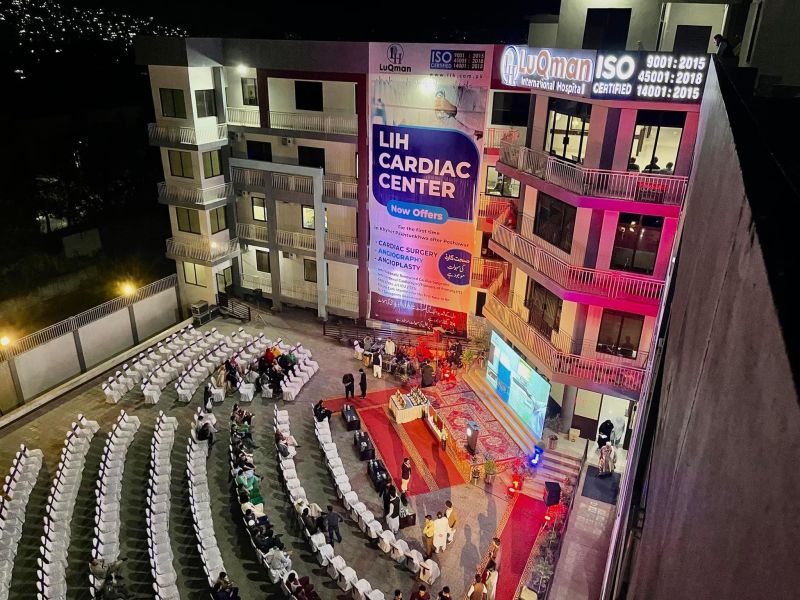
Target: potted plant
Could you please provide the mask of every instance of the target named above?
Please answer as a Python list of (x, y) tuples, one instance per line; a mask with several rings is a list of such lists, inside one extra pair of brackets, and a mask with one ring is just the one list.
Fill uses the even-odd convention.
[(484, 463), (484, 478), (486, 483), (491, 485), (497, 473), (497, 469), (496, 462), (490, 457), (486, 457)]
[(474, 349), (468, 348), (463, 351), (462, 356), (462, 363), (467, 374), (472, 367), (477, 355)]
[(534, 584), (536, 593), (540, 595), (545, 591), (554, 572), (554, 567), (551, 559), (546, 556), (540, 556), (536, 561), (533, 568)]
[(558, 436), (556, 433), (549, 433), (548, 436), (548, 449), (553, 450), (557, 448)]

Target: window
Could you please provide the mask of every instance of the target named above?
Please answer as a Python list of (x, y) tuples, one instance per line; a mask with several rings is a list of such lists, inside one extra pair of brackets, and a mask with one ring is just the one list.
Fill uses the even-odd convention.
[(701, 25), (677, 25), (672, 50), (673, 53), (689, 54), (707, 54), (712, 36), (712, 27)]
[(302, 206), (302, 222), (301, 224), (303, 229), (308, 229), (312, 230), (315, 229), (315, 212), (314, 207)]
[(270, 258), (269, 251), (256, 250), (256, 269), (261, 272), (266, 273), (271, 273)]
[(526, 299), (526, 305), (529, 310), (529, 324), (542, 334), (549, 338), (554, 331), (558, 332), (560, 325), (560, 320), (562, 308), (562, 300), (541, 285), (529, 278)]
[(508, 92), (494, 92), (493, 98), (491, 123), (494, 125), (502, 125), (527, 127), (528, 123), (528, 116), (531, 94)]
[(220, 154), (219, 149), (202, 153), (203, 163), (204, 178), (209, 178), (221, 175)]
[(211, 233), (214, 234), (226, 229), (226, 221), (225, 206), (212, 209), (210, 213)]
[(673, 174), (685, 120), (685, 113), (670, 111), (655, 111), (639, 110), (637, 114), (637, 119), (630, 159), (628, 170), (667, 174)]
[(585, 157), (585, 152), (588, 139), (591, 105), (579, 102), (550, 98), (548, 110), (548, 122), (545, 139), (544, 149), (551, 154), (573, 162), (582, 163)]
[(185, 208), (175, 208), (178, 227), (179, 231), (188, 233), (201, 234), (199, 216), (199, 211)]
[(242, 78), (241, 81), (242, 91), (243, 105), (248, 106), (258, 106), (258, 94), (256, 78)]
[(186, 114), (183, 89), (175, 89), (159, 88), (160, 99), (161, 101), (162, 116), (178, 118), (186, 118)]
[(653, 275), (663, 224), (663, 217), (645, 216), (628, 213), (620, 213), (611, 260), (611, 269), (635, 272), (648, 275)]
[(597, 345), (597, 351), (633, 359), (637, 356), (644, 320), (644, 316), (604, 309), (601, 321)]
[(539, 191), (533, 233), (544, 240), (570, 254), (576, 214), (576, 208)]
[(304, 271), (304, 281), (317, 283), (317, 268), (316, 261), (312, 259), (303, 259)]
[(323, 111), (323, 91), (321, 82), (305, 81), (295, 81), (295, 104), (297, 110), (319, 111)]
[(206, 90), (196, 90), (195, 93), (198, 118), (211, 117), (216, 116), (215, 94), (213, 89)]
[(251, 197), (252, 207), (252, 216), (255, 221), (267, 222), (266, 201), (264, 197), (253, 196)]
[(232, 273), (232, 267), (228, 266), (221, 271), (216, 274), (217, 284), (218, 291), (224, 292), (233, 284)]
[(301, 166), (325, 169), (325, 152), (324, 148), (302, 146), (298, 146), (298, 164)]
[(193, 178), (193, 167), (191, 154), (188, 152), (173, 150), (168, 150), (168, 156), (171, 175), (176, 177)]
[(587, 9), (583, 41), (583, 49), (626, 50), (627, 41), (632, 9), (594, 8)]
[(187, 284), (195, 285), (205, 287), (205, 272), (203, 266), (188, 262), (183, 262), (184, 279)]
[(271, 162), (272, 160), (272, 150), (270, 142), (247, 140), (246, 144), (247, 146), (247, 158), (250, 159)]
[(519, 198), (520, 192), (520, 182), (512, 178), (497, 172), (495, 166), (488, 166), (487, 170), (485, 190), (487, 194), (515, 198)]

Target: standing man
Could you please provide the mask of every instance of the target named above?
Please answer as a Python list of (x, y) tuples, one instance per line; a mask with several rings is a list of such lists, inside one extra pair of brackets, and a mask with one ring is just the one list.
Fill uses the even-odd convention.
[(337, 513), (333, 511), (332, 505), (328, 505), (327, 508), (326, 521), (331, 545), (334, 545), (334, 534), (338, 543), (341, 543), (342, 539), (339, 528), (339, 525), (343, 518)]
[(396, 351), (396, 346), (394, 342), (391, 338), (388, 338), (384, 346), (384, 351), (388, 356), (394, 356)]
[(378, 378), (382, 378), (382, 355), (380, 351), (376, 351), (373, 356), (373, 373), (374, 377)]
[(493, 568), (499, 574), (501, 558), (500, 538), (496, 537), (493, 537), (489, 552), (489, 559), (485, 572)]
[(433, 553), (433, 547), (434, 525), (431, 515), (425, 515), (425, 521), (423, 531), (424, 542), (426, 553), (426, 559), (431, 557)]
[(474, 582), (467, 592), (467, 596), (468, 600), (482, 600), (486, 595), (486, 590), (485, 586), (481, 581), (481, 574), (476, 574), (474, 578)]
[(363, 368), (359, 368), (360, 378), (359, 383), (361, 395), (361, 399), (365, 399), (366, 395), (367, 385), (367, 381), (366, 374)]
[(452, 503), (449, 499), (446, 503), (446, 508), (445, 515), (447, 519), (448, 525), (447, 544), (452, 543), (456, 524), (457, 522), (457, 516)]
[(399, 496), (397, 496), (392, 485), (392, 496), (389, 505), (389, 511), (386, 518), (388, 529), (395, 534), (399, 531), (399, 526), (400, 506), (401, 502)]
[(401, 469), (401, 490), (404, 494), (408, 492), (409, 483), (411, 475), (411, 463), (409, 458), (405, 457), (402, 464)]
[(715, 34), (713, 37), (714, 44), (717, 46), (717, 53), (720, 57), (725, 58), (730, 58), (734, 56), (732, 47), (729, 41), (720, 34)]
[(446, 546), (449, 528), (448, 525), (448, 521), (441, 512), (437, 512), (437, 517), (434, 523), (434, 538), (433, 542), (434, 546), (434, 550), (438, 553), (443, 552)]
[(345, 388), (345, 399), (351, 398), (354, 399), (354, 378), (351, 373), (347, 373), (342, 377), (342, 382)]

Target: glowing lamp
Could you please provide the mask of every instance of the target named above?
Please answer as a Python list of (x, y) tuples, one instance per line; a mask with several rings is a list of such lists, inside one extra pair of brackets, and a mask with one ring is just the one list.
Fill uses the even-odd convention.
[(240, 76), (243, 76), (247, 74), (248, 69), (245, 65), (241, 64), (240, 63), (237, 67), (237, 71)]
[(0, 337), (0, 346), (1, 346), (5, 347), (10, 345), (11, 341), (9, 337), (10, 336), (3, 335), (5, 336)]
[(541, 462), (543, 452), (543, 448), (539, 447), (540, 446), (535, 446), (534, 452), (529, 458), (529, 465), (532, 467), (537, 467)]
[[(472, 431), (471, 428), (468, 427), (466, 431), (467, 436), (471, 436), (472, 435)], [(8, 339), (4, 337), (3, 339)], [(2, 344), (5, 345), (7, 344)]]
[(552, 518), (550, 514), (545, 514), (544, 519), (545, 521), (549, 523), (550, 522)]
[(125, 281), (121, 283), (119, 287), (120, 291), (123, 296), (130, 296), (134, 294), (136, 290), (135, 286), (129, 281)]

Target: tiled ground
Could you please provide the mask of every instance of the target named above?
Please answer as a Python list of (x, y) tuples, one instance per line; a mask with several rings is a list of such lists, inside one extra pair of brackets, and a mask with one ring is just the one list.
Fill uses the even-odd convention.
[[(45, 464), (29, 504), (29, 514), (13, 573), (11, 599), (20, 600), (35, 598), (36, 560), (47, 493), (67, 428), (79, 412), (100, 422), (104, 435), (121, 408), (141, 418), (142, 425), (128, 454), (123, 483), (122, 554), (130, 557), (124, 571), (133, 598), (152, 598), (152, 583), (146, 551), (144, 524), (144, 489), (147, 472), (147, 454), (154, 423), (159, 409), (178, 418), (180, 425), (172, 457), (172, 504), (170, 528), (179, 586), (184, 599), (208, 598), (208, 589), (201, 569), (191, 526), (185, 475), (185, 445), (193, 412), (200, 403), (197, 397), (188, 407), (175, 402), (175, 391), (165, 391), (158, 406), (145, 406), (140, 394), (131, 392), (116, 406), (106, 404), (99, 386), (101, 377), (0, 431), (0, 469), (5, 470), (21, 441), (45, 451)], [(352, 350), (322, 336), (320, 324), (304, 311), (289, 311), (268, 318), (268, 327), (247, 326), (250, 331), (264, 330), (273, 339), (281, 335), (288, 341), (301, 340), (313, 353), (322, 368), (303, 389), (296, 402), (286, 406), (290, 413), (293, 432), (301, 445), (297, 462), (299, 475), (310, 498), (322, 505), (336, 502), (333, 487), (318, 450), (309, 409), (318, 398), (341, 395), (341, 376), (345, 370), (356, 372), (359, 364), (352, 358)], [(462, 520), (453, 545), (437, 558), (444, 575), (433, 587), (436, 592), (447, 583), (456, 597), (461, 597), (507, 506), (506, 496), (465, 484), (411, 498), (418, 515), (442, 509), (446, 499), (452, 499)], [(243, 600), (280, 597), (280, 590), (269, 582), (235, 516), (239, 507), (232, 503), (224, 451), (228, 437), (227, 418), (234, 397), (215, 410), (221, 426), (220, 444), (213, 449), (208, 465), (215, 530), (227, 571), (240, 588)], [(256, 415), (256, 440), (255, 461), (264, 479), (267, 513), (293, 555), (294, 566), (301, 574), (308, 574), (324, 599), (337, 598), (342, 594), (312, 558), (304, 541), (293, 531), (287, 504), (278, 482), (270, 416), (275, 402), (257, 399), (250, 408)], [(102, 439), (94, 442), (84, 473), (84, 482), (75, 515), (68, 573), (69, 598), (89, 598), (86, 566), (92, 535), (93, 492)], [(387, 593), (398, 587), (408, 596), (414, 584), (413, 577), (370, 546), (353, 522), (342, 525), (343, 543), (335, 549), (363, 577)], [(360, 495), (374, 505), (376, 514), (381, 514), (377, 496), (366, 479), (365, 467), (348, 448), (352, 448), (350, 435), (334, 420), (333, 428), (347, 471)], [(413, 546), (420, 547), (421, 526), (401, 533)], [(376, 380), (369, 376), (370, 392), (396, 383), (390, 379)], [(212, 324), (222, 331), (233, 331), (239, 324), (217, 320)]]

